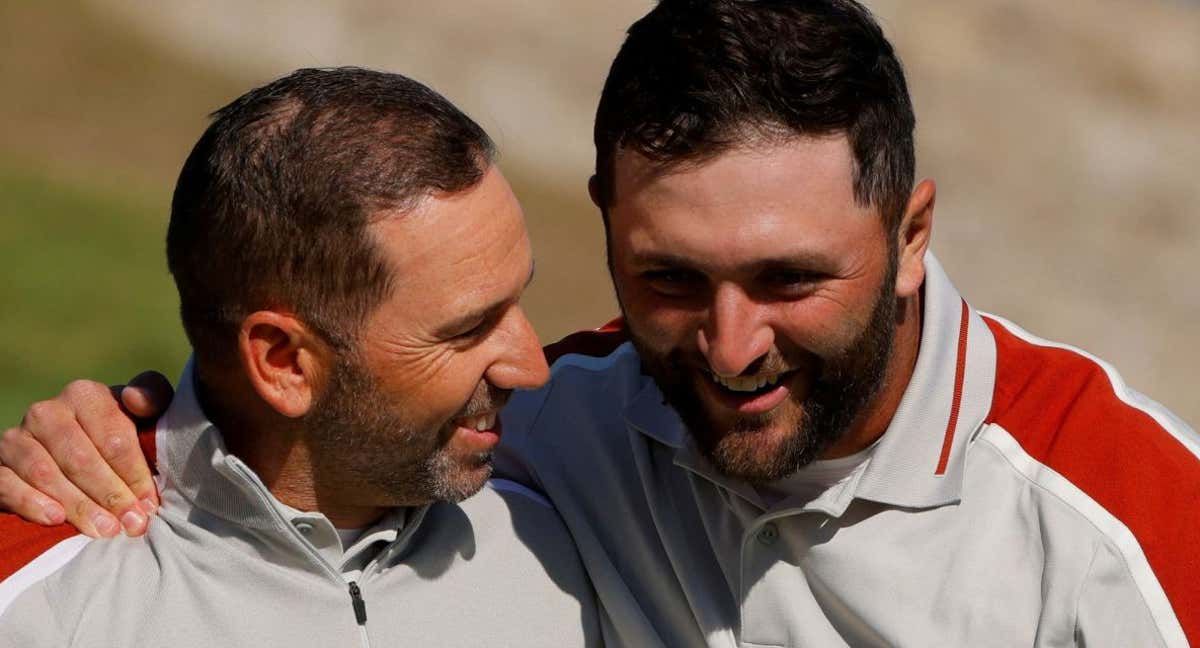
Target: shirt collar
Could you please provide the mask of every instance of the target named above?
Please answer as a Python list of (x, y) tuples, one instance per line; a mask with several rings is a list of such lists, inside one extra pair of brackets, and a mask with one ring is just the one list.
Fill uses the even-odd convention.
[(882, 438), (858, 485), (856, 496), (890, 505), (917, 508), (940, 506), (959, 501), (966, 451), (975, 433), (982, 425), (990, 408), (994, 384), (996, 349), (990, 331), (979, 315), (965, 303), (934, 256), (930, 252), (926, 257), (921, 346), (913, 373), (896, 413)]
[[(925, 275), (921, 345), (913, 374), (893, 419), (860, 476), (844, 485), (846, 490), (836, 498), (835, 506), (823, 507), (832, 515), (840, 515), (855, 497), (901, 507), (926, 508), (952, 503), (959, 500), (967, 445), (989, 412), (994, 383), (995, 345), (988, 328), (978, 314), (965, 303), (932, 253), (925, 256)], [(760, 497), (749, 484), (720, 475), (698, 451), (677, 412), (666, 404), (662, 393), (651, 378), (643, 377), (645, 385), (625, 410), (625, 422), (647, 436), (675, 450), (675, 463), (760, 506)]]
[(624, 411), (626, 423), (645, 435), (672, 449), (674, 464), (698, 475), (758, 506), (762, 506), (761, 497), (750, 484), (724, 475), (717, 471), (695, 445), (695, 441), (675, 409), (666, 404), (666, 399), (654, 380), (647, 376), (643, 376), (643, 386)]
[[(255, 473), (242, 461), (228, 452), (218, 429), (207, 418), (200, 406), (196, 389), (194, 359), (189, 359), (180, 378), (174, 400), (158, 424), (156, 431), (157, 462), (164, 485), (164, 501), (198, 508), (254, 535), (266, 534), (276, 540), (296, 538), (291, 525), (300, 521), (328, 525), (330, 534), (334, 532), (326, 517), (318, 513), (288, 513), (290, 509), (276, 499)], [(382, 540), (395, 541), (399, 535), (407, 537), (412, 533), (398, 533), (403, 526), (412, 527), (419, 523), (427, 507), (421, 507), (408, 516), (402, 508), (391, 511), (371, 528), (350, 550), (356, 552)]]

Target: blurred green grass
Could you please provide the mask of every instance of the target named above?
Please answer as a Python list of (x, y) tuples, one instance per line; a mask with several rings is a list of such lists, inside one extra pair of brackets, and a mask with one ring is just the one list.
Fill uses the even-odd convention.
[[(70, 379), (84, 377), (116, 384), (149, 367), (176, 378), (188, 351), (176, 313), (177, 301), (164, 261), (164, 239), (171, 191), (179, 166), (206, 124), (205, 115), (266, 78), (233, 78), (150, 42), (90, 3), (66, 0), (53, 3), (0, 3), (0, 70), (7, 86), (0, 115), (0, 430), (15, 424), (31, 402), (56, 395)], [(580, 328), (602, 324), (615, 313), (601, 249), (602, 227), (580, 184), (569, 191), (547, 185), (537, 172), (501, 162), (524, 207), (541, 269), (573, 268), (572, 272), (542, 271), (522, 302), (546, 342)]]
[(90, 186), (22, 167), (10, 161), (0, 161), (0, 258), (5, 269), (0, 285), (0, 416), (0, 428), (15, 425), (30, 402), (56, 395), (69, 377), (87, 377), (112, 383), (124, 381), (138, 371), (153, 366), (174, 379), (186, 358), (187, 344), (177, 318), (175, 291), (165, 267), (164, 242), (167, 208), (112, 187)]

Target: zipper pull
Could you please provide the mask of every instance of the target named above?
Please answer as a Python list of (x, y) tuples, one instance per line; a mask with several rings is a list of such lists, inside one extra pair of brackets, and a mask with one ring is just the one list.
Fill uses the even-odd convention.
[(353, 581), (349, 583), (349, 591), (355, 615), (356, 620), (359, 625), (365, 625), (367, 620), (365, 603), (361, 595), (361, 591), (357, 583)]

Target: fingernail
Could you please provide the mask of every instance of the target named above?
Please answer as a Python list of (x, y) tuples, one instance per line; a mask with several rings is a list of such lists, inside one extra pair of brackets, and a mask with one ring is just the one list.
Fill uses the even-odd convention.
[(135, 509), (130, 509), (121, 516), (121, 522), (127, 534), (131, 534), (135, 531), (141, 531), (145, 524), (147, 519), (142, 513)]
[(116, 519), (104, 512), (97, 512), (92, 517), (92, 522), (98, 533), (105, 537), (111, 537), (116, 535), (119, 531), (119, 526)]
[(152, 499), (148, 498), (143, 498), (140, 502), (141, 507), (143, 511), (148, 515), (154, 514), (157, 508), (157, 506)]
[(54, 525), (62, 524), (65, 520), (65, 512), (63, 508), (56, 503), (46, 500), (42, 500), (40, 504), (43, 511), (44, 519), (45, 524)]

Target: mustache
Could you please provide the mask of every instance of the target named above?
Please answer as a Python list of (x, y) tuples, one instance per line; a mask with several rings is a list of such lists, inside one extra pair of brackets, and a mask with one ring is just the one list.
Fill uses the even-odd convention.
[[(748, 376), (781, 373), (818, 368), (822, 364), (819, 358), (798, 359), (794, 361), (788, 361), (778, 350), (772, 350), (749, 364), (738, 376)], [(701, 354), (695, 351), (687, 352), (680, 350), (675, 350), (668, 355), (667, 362), (676, 369), (688, 370), (706, 373), (714, 373), (709, 364), (708, 360)]]
[(456, 418), (477, 416), (489, 412), (498, 411), (507, 403), (512, 394), (512, 390), (501, 389), (482, 380), (469, 400), (452, 418)]

